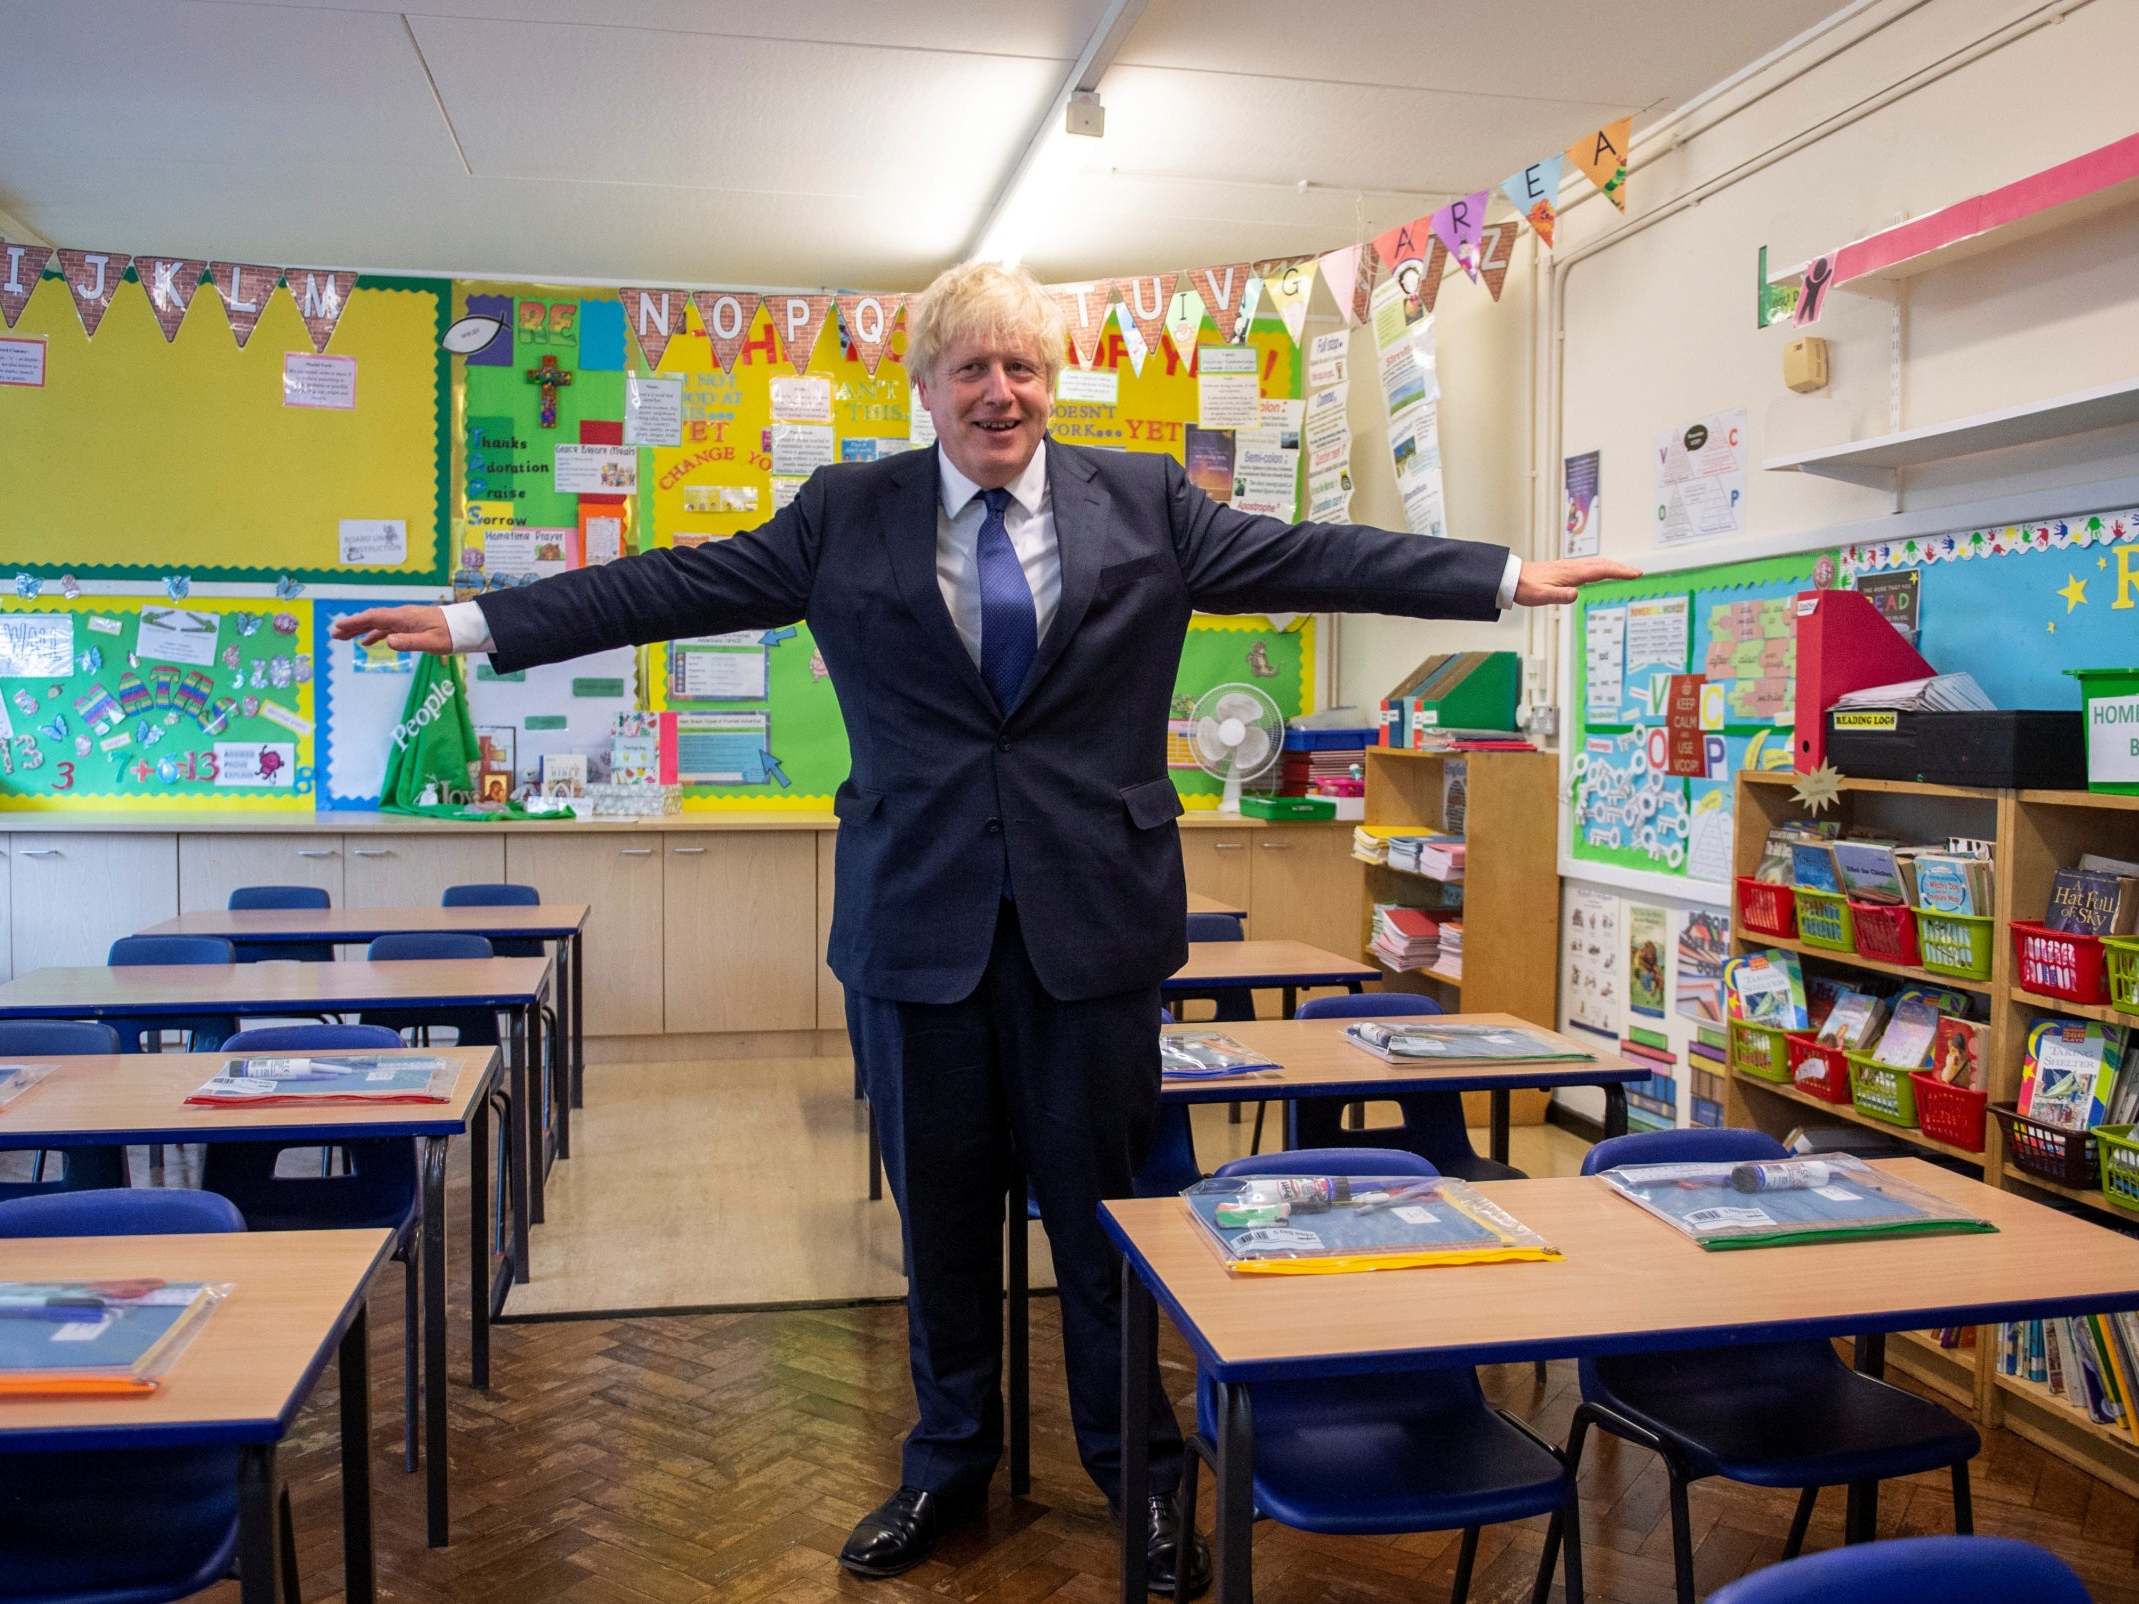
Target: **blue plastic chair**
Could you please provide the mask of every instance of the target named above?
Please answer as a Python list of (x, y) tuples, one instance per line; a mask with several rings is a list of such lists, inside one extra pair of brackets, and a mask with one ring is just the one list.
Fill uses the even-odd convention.
[[(32, 1180), (25, 1182), (0, 1182), (0, 1200), (101, 1188), (122, 1188), (130, 1184), (124, 1146), (105, 1147), (38, 1150)], [(117, 1054), (121, 1049), (119, 1034), (105, 1023), (52, 1020), (0, 1020), (0, 1059)], [(46, 1161), (56, 1153), (62, 1165), (58, 1180), (45, 1180)]]
[(2011, 1538), (1971, 1537), (1905, 1537), (1793, 1559), (1747, 1575), (1712, 1594), (1708, 1604), (1891, 1604), (1910, 1597), (1934, 1599), (1944, 1604), (2089, 1604), (2090, 1595), (2078, 1576), (2060, 1559), (2038, 1546)]
[[(386, 934), (373, 940), (366, 949), (366, 958), (373, 961), (429, 961), (490, 958), (496, 954), (492, 942), (478, 935), (443, 932)], [(443, 1027), (455, 1029), (460, 1046), (500, 1044), (496, 1014), (489, 1010), (367, 1010), (360, 1015), (362, 1023), (383, 1025), (390, 1029), (427, 1031)]]
[[(1522, 1420), (1487, 1405), (1474, 1370), (1464, 1368), (1304, 1382), (1249, 1384), (1254, 1450), (1252, 1498), (1256, 1513), (1302, 1530), (1339, 1536), (1462, 1530), (1451, 1598), (1457, 1604), (1466, 1600), (1481, 1527), (1545, 1514), (1551, 1520), (1534, 1596), (1545, 1599), (1564, 1530), (1566, 1598), (1579, 1604), (1582, 1593), (1578, 1505), (1572, 1465)], [(1337, 1148), (1251, 1156), (1219, 1167), (1219, 1177), (1278, 1174), (1365, 1177), (1437, 1174), (1430, 1162), (1406, 1150)], [(1183, 1510), (1194, 1509), (1200, 1460), (1215, 1465), (1216, 1421), (1230, 1402), (1222, 1385), (1198, 1375), (1198, 1431), (1189, 1439), (1180, 1498)]]
[[(265, 1141), (208, 1143), (205, 1148), (201, 1187), (237, 1207), (250, 1230), (262, 1231), (383, 1227), (396, 1232), (394, 1256), (404, 1264), (404, 1465), (416, 1470), (420, 1385), (420, 1234), (417, 1229), (420, 1186), (414, 1141), (401, 1137), (342, 1143), (348, 1173), (288, 1176), (275, 1173), (281, 1155), (299, 1145)], [(398, 1033), (384, 1025), (308, 1025), (253, 1028), (233, 1035), (224, 1045), (225, 1052), (265, 1054), (394, 1049), (402, 1045)]]
[[(329, 894), (322, 888), (304, 885), (259, 885), (235, 888), (226, 903), (230, 910), (326, 909), (332, 906)], [(253, 962), (276, 959), (315, 962), (332, 962), (335, 956), (334, 944), (328, 942), (295, 944), (234, 942), (238, 962)]]
[[(1717, 1476), (1751, 1485), (1802, 1489), (1783, 1552), (1787, 1560), (1799, 1554), (1821, 1487), (1878, 1481), (1950, 1466), (1957, 1531), (1973, 1531), (1968, 1461), (1981, 1449), (1977, 1431), (1941, 1406), (1848, 1368), (1825, 1340), (1801, 1339), (1680, 1352), (1616, 1355), (1580, 1361), (1581, 1402), (1575, 1413), (1566, 1457), (1576, 1467), (1591, 1425), (1659, 1452), (1668, 1475), (1677, 1595), (1682, 1604), (1694, 1604), (1694, 1583), (1687, 1487), (1693, 1481)], [(1787, 1156), (1781, 1144), (1759, 1131), (1706, 1129), (1645, 1132), (1611, 1138), (1592, 1147), (1581, 1166), (1587, 1176), (1624, 1164), (1761, 1160)]]
[[(218, 936), (136, 936), (121, 937), (110, 946), (106, 963), (113, 967), (169, 965), (227, 965), (237, 961), (232, 943)], [(227, 1014), (175, 1014), (166, 1016), (127, 1017), (113, 1022), (121, 1037), (120, 1052), (142, 1052), (145, 1037), (169, 1031), (186, 1032), (190, 1051), (212, 1051), (239, 1028), (235, 1017)]]
[[(1171, 992), (1176, 1004), (1187, 1001), (1208, 1001), (1214, 1006), (1213, 1022), (1242, 1022), (1255, 1019), (1252, 988), (1225, 985), (1204, 992)], [(1222, 913), (1193, 913), (1187, 915), (1187, 939), (1191, 942), (1241, 941), (1245, 939), (1243, 921), (1235, 915)]]
[[(0, 1598), (59, 1604), (162, 1604), (196, 1595), (231, 1574), (238, 1544), (237, 1449), (202, 1448), (0, 1454)], [(23, 1237), (184, 1234), (241, 1231), (244, 1221), (227, 1201), (188, 1191), (122, 1190), (80, 1192), (0, 1203), (0, 1238)], [(296, 1598), (297, 1564), (288, 1495), (284, 1491), (276, 1522), (285, 1592)]]
[[(477, 906), (539, 906), (541, 901), (537, 887), (518, 883), (470, 883), (445, 887), (440, 905), (446, 907)], [(496, 957), (547, 957), (546, 941), (533, 937), (492, 937), (492, 944)]]
[[(1524, 1172), (1477, 1153), (1471, 1143), (1460, 1092), (1404, 1093), (1395, 1099), (1403, 1113), (1403, 1125), (1396, 1131), (1376, 1131), (1377, 1139), (1426, 1157), (1442, 1173), (1476, 1181), (1526, 1178)], [(1383, 992), (1311, 998), (1300, 1005), (1296, 1016), (1302, 1019), (1440, 1014), (1443, 1010), (1433, 998), (1413, 993)], [(1301, 1099), (1288, 1106), (1286, 1140), (1290, 1148), (1313, 1148), (1341, 1143), (1339, 1116), (1341, 1099)]]

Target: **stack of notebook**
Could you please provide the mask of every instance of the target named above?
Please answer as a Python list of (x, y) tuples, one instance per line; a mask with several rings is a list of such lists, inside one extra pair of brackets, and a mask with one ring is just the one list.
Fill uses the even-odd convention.
[(1453, 978), (1460, 978), (1462, 970), (1462, 926), (1460, 921), (1443, 919), (1439, 927), (1440, 943), (1438, 960), (1434, 966), (1437, 972)]
[(1441, 949), (1441, 926), (1421, 909), (1389, 904), (1376, 904), (1373, 913), (1372, 952), (1391, 968), (1400, 971), (1415, 971), (1436, 968)]

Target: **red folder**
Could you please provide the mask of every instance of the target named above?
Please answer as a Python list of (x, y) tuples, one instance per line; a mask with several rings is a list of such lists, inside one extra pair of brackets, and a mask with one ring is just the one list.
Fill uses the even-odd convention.
[(1843, 694), (1854, 690), (1930, 676), (1937, 672), (1865, 596), (1853, 591), (1815, 590), (1796, 597), (1797, 680), (1795, 698), (1795, 769), (1807, 773), (1825, 761), (1826, 713)]

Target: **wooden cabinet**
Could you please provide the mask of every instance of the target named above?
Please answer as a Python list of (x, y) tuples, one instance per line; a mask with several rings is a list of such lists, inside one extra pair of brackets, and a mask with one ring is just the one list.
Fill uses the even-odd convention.
[(663, 1028), (663, 834), (650, 831), (604, 831), (588, 835), (536, 831), (509, 834), (505, 843), (505, 879), (536, 885), (544, 901), (589, 904), (585, 972), (585, 1031), (590, 1036), (659, 1034)]
[[(344, 838), (345, 905), (352, 908), (432, 906), (439, 902), (444, 888), (456, 884), (501, 882), (507, 878), (505, 840), (502, 834), (421, 834), (352, 833)], [(548, 900), (563, 900), (558, 894), (538, 885), (537, 890)]]
[(713, 832), (664, 835), (664, 912), (665, 1026), (669, 1033), (810, 1030), (817, 1021), (817, 857), (813, 832)]
[(846, 1025), (843, 987), (826, 962), (833, 913), (836, 848), (836, 832), (827, 830), (816, 833), (816, 899), (817, 921), (814, 951), (816, 983), (816, 1029), (828, 1031), (843, 1031)]
[(1180, 829), (1180, 837), (1188, 890), (1244, 909), (1248, 907), (1251, 891), (1251, 838), (1264, 832), (1241, 828), (1191, 826)]
[(344, 894), (342, 840), (339, 834), (262, 833), (244, 834), (215, 832), (178, 836), (178, 894), (181, 913), (226, 909), (231, 891), (254, 885), (304, 885), (325, 889), (333, 905), (342, 905)]
[(1318, 825), (1278, 826), (1252, 833), (1248, 854), (1250, 871), (1248, 936), (1252, 939), (1294, 939), (1349, 958), (1357, 956), (1361, 936), (1360, 915), (1363, 865), (1349, 855), (1350, 829)]
[(112, 941), (176, 916), (178, 910), (179, 875), (177, 838), (171, 834), (24, 832), (13, 838), (9, 859), (11, 946), (23, 971), (42, 967), (104, 964)]

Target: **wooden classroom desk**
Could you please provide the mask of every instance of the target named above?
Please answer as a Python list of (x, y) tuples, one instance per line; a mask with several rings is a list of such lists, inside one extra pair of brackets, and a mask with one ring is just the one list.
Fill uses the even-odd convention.
[(1295, 1011), (1297, 990), (1303, 987), (1340, 985), (1352, 992), (1361, 991), (1364, 982), (1378, 978), (1380, 971), (1371, 965), (1293, 940), (1190, 942), (1187, 962), (1161, 984), (1161, 992), (1200, 992), (1223, 987), (1274, 987), (1282, 990), (1284, 1015), (1289, 1019)]
[(1191, 891), (1187, 893), (1186, 910), (1189, 914), (1220, 914), (1236, 918), (1245, 918), (1247, 910), (1237, 904)]
[[(488, 1388), (491, 1315), (501, 1300), (511, 1260), (492, 1251), (488, 1105), (502, 1069), (497, 1049), (488, 1046), (380, 1052), (361, 1056), (442, 1058), (458, 1071), (446, 1103), (428, 1105), (329, 1105), (255, 1108), (197, 1106), (184, 1102), (232, 1055), (220, 1052), (26, 1058), (16, 1062), (52, 1065), (56, 1072), (0, 1111), (0, 1145), (56, 1149), (132, 1144), (272, 1140), (309, 1145), (406, 1136), (417, 1144), (419, 1157), (425, 1463), (430, 1544), (444, 1546), (448, 1524), (446, 1421), (446, 1215), (444, 1197), (447, 1144), (454, 1135), (470, 1136), (471, 1229), (468, 1248), (474, 1385)], [(320, 1053), (303, 1056), (333, 1058), (350, 1054)]]
[(490, 939), (542, 940), (556, 943), (555, 986), (558, 1020), (567, 1050), (557, 1054), (557, 1077), (550, 1095), (556, 1100), (556, 1156), (570, 1157), (570, 1110), (583, 1106), (584, 1074), (583, 982), (585, 929), (591, 910), (586, 904), (296, 908), (292, 909), (221, 909), (182, 914), (136, 932), (143, 935), (207, 935), (260, 946), (366, 943), (388, 934), (474, 934)]
[(228, 1282), (234, 1289), (186, 1347), (157, 1391), (139, 1398), (10, 1399), (0, 1409), (0, 1453), (236, 1446), (238, 1452), (239, 1570), (243, 1604), (276, 1604), (281, 1595), (275, 1524), (280, 1488), (275, 1452), (338, 1346), (346, 1598), (365, 1604), (375, 1597), (370, 1492), (366, 1288), (392, 1247), (392, 1232), (376, 1230), (0, 1240), (0, 1281), (160, 1278), (169, 1282)]
[(506, 1059), (516, 1119), (527, 1137), (508, 1143), (508, 1174), (514, 1217), (514, 1280), (528, 1279), (527, 1227), (542, 1220), (542, 1193), (548, 1148), (541, 1100), (530, 1096), (531, 1064), (541, 1057), (541, 1005), (548, 991), (548, 960), (491, 958), (410, 962), (356, 960), (325, 963), (237, 963), (226, 965), (81, 966), (38, 969), (0, 985), (0, 1018), (118, 1018), (181, 1014), (269, 1015), (340, 1014), (368, 1009), (437, 1010), (489, 1009), (506, 1013), (510, 1021)]
[[(1346, 1275), (1231, 1275), (1179, 1197), (1102, 1203), (1101, 1223), (1124, 1255), (1124, 1422), (1123, 1508), (1140, 1508), (1148, 1490), (1148, 1447), (1141, 1430), (1156, 1372), (1156, 1311), (1162, 1306), (1218, 1389), (1218, 1601), (1241, 1604), (1250, 1598), (1249, 1545), (1253, 1384), (1497, 1363), (1857, 1336), (1859, 1369), (1879, 1373), (1885, 1332), (2139, 1308), (2139, 1240), (1910, 1158), (1878, 1165), (1996, 1225), (1996, 1233), (1909, 1237), (1731, 1252), (1709, 1252), (1589, 1176), (1483, 1183), (1479, 1190), (1561, 1251), (1560, 1260)], [(1140, 1527), (1123, 1546), (1123, 1600), (1145, 1597), (1145, 1551)], [(1876, 1493), (1852, 1492), (1852, 1521), (1871, 1519)]]

